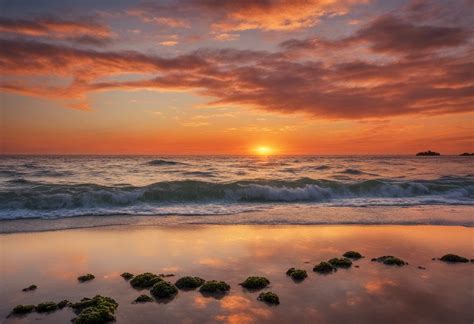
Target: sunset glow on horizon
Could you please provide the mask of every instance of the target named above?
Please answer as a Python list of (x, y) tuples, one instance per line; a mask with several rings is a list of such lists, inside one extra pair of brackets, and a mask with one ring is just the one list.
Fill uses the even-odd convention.
[(474, 151), (474, 83), (472, 18), (465, 14), (473, 9), (472, 1), (417, 0), (405, 1), (350, 0), (240, 1), (178, 0), (147, 1), (85, 2), (50, 1), (40, 4), (32, 0), (21, 1), (3, 0), (0, 18), (1, 108), (0, 154), (245, 154), (265, 156), (279, 154), (412, 154), (430, 149), (447, 155)]

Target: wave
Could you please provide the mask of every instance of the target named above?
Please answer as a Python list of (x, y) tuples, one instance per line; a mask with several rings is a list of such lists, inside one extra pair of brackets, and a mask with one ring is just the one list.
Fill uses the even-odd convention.
[(345, 174), (357, 175), (364, 174), (365, 172), (355, 169), (347, 168), (349, 169), (344, 169), (346, 170), (339, 172)]
[(219, 183), (189, 180), (160, 182), (144, 186), (121, 185), (117, 186), (106, 186), (95, 184), (80, 184), (74, 185), (41, 183), (23, 180), (15, 187), (0, 191), (0, 216), (13, 211), (28, 210), (32, 211), (89, 210), (108, 208), (113, 212), (115, 208), (127, 208), (137, 206), (147, 206), (153, 209), (173, 205), (215, 203), (231, 205), (237, 203), (258, 203), (262, 204), (303, 202), (316, 203), (329, 203), (334, 205), (347, 206), (423, 204), (455, 204), (474, 205), (474, 179), (456, 178), (432, 180), (398, 181), (380, 179), (355, 182), (347, 182), (304, 178), (295, 181), (263, 180), (253, 180)]
[(157, 160), (153, 160), (146, 163), (149, 165), (157, 166), (170, 165), (186, 165), (184, 164), (186, 163), (180, 162), (169, 160), (155, 159)]

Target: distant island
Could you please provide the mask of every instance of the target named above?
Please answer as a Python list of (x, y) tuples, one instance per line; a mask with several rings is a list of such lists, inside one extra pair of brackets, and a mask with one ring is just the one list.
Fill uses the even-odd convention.
[(474, 153), (470, 153), (467, 152), (460, 154), (460, 156), (474, 156)]
[(419, 152), (415, 155), (418, 156), (437, 156), (441, 155), (440, 153), (436, 152), (435, 152), (428, 150), (429, 151)]

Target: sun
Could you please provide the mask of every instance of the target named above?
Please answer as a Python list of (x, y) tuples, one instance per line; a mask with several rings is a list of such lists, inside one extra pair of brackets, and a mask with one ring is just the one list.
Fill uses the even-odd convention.
[(259, 155), (263, 156), (267, 156), (273, 154), (274, 152), (273, 148), (272, 148), (268, 146), (256, 146), (258, 147), (254, 148), (254, 152)]

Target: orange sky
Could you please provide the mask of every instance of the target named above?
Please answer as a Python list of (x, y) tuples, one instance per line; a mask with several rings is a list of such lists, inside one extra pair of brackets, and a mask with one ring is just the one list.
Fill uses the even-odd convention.
[(1, 122), (0, 151), (5, 154), (249, 154), (259, 146), (268, 146), (278, 154), (408, 154), (429, 149), (452, 155), (474, 150), (473, 131), (473, 104), (472, 25), (466, 12), (472, 9), (472, 2), (464, 1), (448, 4), (437, 0), (396, 1), (343, 0), (313, 1), (275, 1), (221, 2), (198, 0), (148, 2), (122, 1), (112, 4), (78, 3), (73, 5), (54, 0), (40, 7), (35, 1), (26, 1), (22, 7), (13, 1), (6, 1), (0, 19), (1, 65), (0, 96)]

